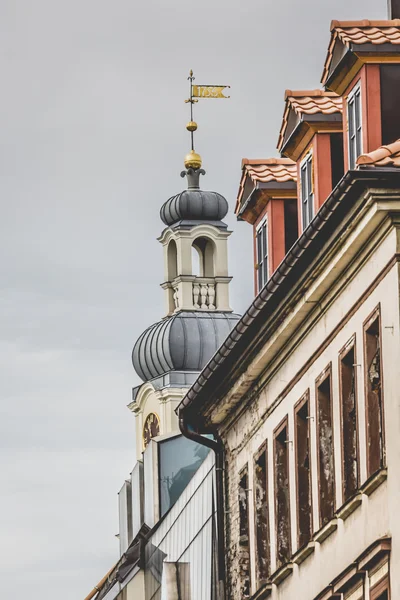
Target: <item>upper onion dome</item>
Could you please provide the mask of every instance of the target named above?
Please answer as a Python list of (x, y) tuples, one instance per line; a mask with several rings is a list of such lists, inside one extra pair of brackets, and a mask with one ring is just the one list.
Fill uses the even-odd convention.
[(221, 221), (226, 215), (228, 211), (228, 202), (222, 195), (216, 192), (199, 190), (199, 178), (200, 174), (205, 174), (204, 169), (198, 169), (188, 168), (187, 171), (182, 171), (181, 176), (187, 176), (188, 180), (188, 189), (172, 197), (164, 203), (160, 211), (160, 216), (165, 225), (170, 226), (181, 221)]
[(144, 382), (172, 371), (201, 371), (224, 341), (239, 319), (239, 315), (231, 313), (205, 312), (196, 311), (190, 312), (182, 311), (162, 320), (148, 328), (138, 339), (133, 349), (132, 360), (135, 371)]

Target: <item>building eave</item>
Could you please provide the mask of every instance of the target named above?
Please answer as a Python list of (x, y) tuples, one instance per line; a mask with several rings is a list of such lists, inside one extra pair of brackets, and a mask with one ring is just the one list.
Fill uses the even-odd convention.
[(400, 171), (395, 169), (389, 170), (379, 170), (375, 168), (347, 172), (323, 205), (313, 220), (294, 245), (222, 345), (203, 370), (180, 404), (177, 410), (185, 417), (195, 419), (200, 431), (205, 432), (213, 430), (213, 426), (206, 423), (205, 416), (208, 408), (224, 396), (228, 388), (232, 387), (232, 382), (240, 380), (256, 354), (268, 338), (271, 321), (275, 319), (274, 310), (284, 302), (300, 279), (310, 277), (310, 266), (328, 238), (334, 234), (365, 190), (369, 188), (383, 189), (391, 187), (395, 189), (400, 187)]

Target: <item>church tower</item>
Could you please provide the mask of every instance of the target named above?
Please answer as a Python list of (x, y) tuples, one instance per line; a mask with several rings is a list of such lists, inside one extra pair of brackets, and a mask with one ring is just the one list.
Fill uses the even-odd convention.
[[(229, 303), (229, 286), (231, 279), (228, 273), (227, 240), (231, 233), (223, 221), (228, 211), (228, 203), (223, 196), (216, 192), (200, 190), (200, 177), (205, 175), (200, 157), (191, 146), (192, 150), (185, 158), (185, 170), (180, 175), (187, 178), (187, 189), (167, 200), (161, 208), (160, 215), (165, 227), (158, 239), (163, 246), (164, 260), (164, 280), (161, 286), (165, 293), (166, 316), (145, 330), (134, 345), (132, 356), (133, 367), (144, 383), (133, 390), (133, 400), (129, 406), (136, 418), (136, 457), (139, 461), (150, 438), (179, 431), (175, 409), (195, 379), (225, 339), (240, 317), (233, 313)], [(192, 120), (186, 128), (193, 127), (197, 125)]]

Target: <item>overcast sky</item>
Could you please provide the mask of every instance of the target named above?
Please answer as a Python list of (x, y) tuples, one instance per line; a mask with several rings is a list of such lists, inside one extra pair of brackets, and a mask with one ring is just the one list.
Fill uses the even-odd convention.
[(19, 600), (82, 600), (117, 559), (117, 492), (134, 464), (133, 417), (126, 407), (137, 379), (130, 362), (131, 347), (143, 329), (164, 315), (161, 247), (156, 240), (163, 227), (158, 214), (161, 204), (185, 185), (179, 176), (190, 141), (185, 128), (188, 117), (186, 76), (192, 67), (197, 83), (231, 84), (231, 100), (200, 101), (196, 106), (197, 146), (207, 172), (202, 186), (224, 193), (230, 203), (230, 264), (233, 277), (231, 305), (242, 313), (252, 298), (251, 226), (236, 222), (232, 215), (240, 177), (241, 159), (274, 156), (282, 114), (284, 89), (318, 88), (328, 42), (330, 19), (385, 18), (387, 0), (285, 0), (203, 0), (196, 3), (185, 0), (1, 0), (0, 9), (1, 126), (0, 130), (1, 254), (0, 358), (2, 366), (0, 436), (1, 456), (0, 547), (1, 597)]

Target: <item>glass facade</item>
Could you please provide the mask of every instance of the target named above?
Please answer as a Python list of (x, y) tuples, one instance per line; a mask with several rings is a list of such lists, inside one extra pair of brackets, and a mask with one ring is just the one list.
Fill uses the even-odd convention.
[[(209, 451), (206, 457), (175, 502), (147, 543), (145, 551), (145, 580), (146, 600), (169, 600), (173, 598), (184, 600), (213, 600), (215, 581), (213, 581), (212, 552), (216, 537), (215, 516), (215, 484), (214, 453)], [(177, 475), (181, 467), (177, 456), (182, 448), (176, 444), (172, 446), (175, 450), (164, 457), (165, 474), (170, 473), (178, 466)], [(165, 497), (166, 502), (171, 501), (171, 487)], [(192, 459), (196, 459), (196, 454), (192, 452)], [(181, 484), (178, 478), (177, 491)]]

